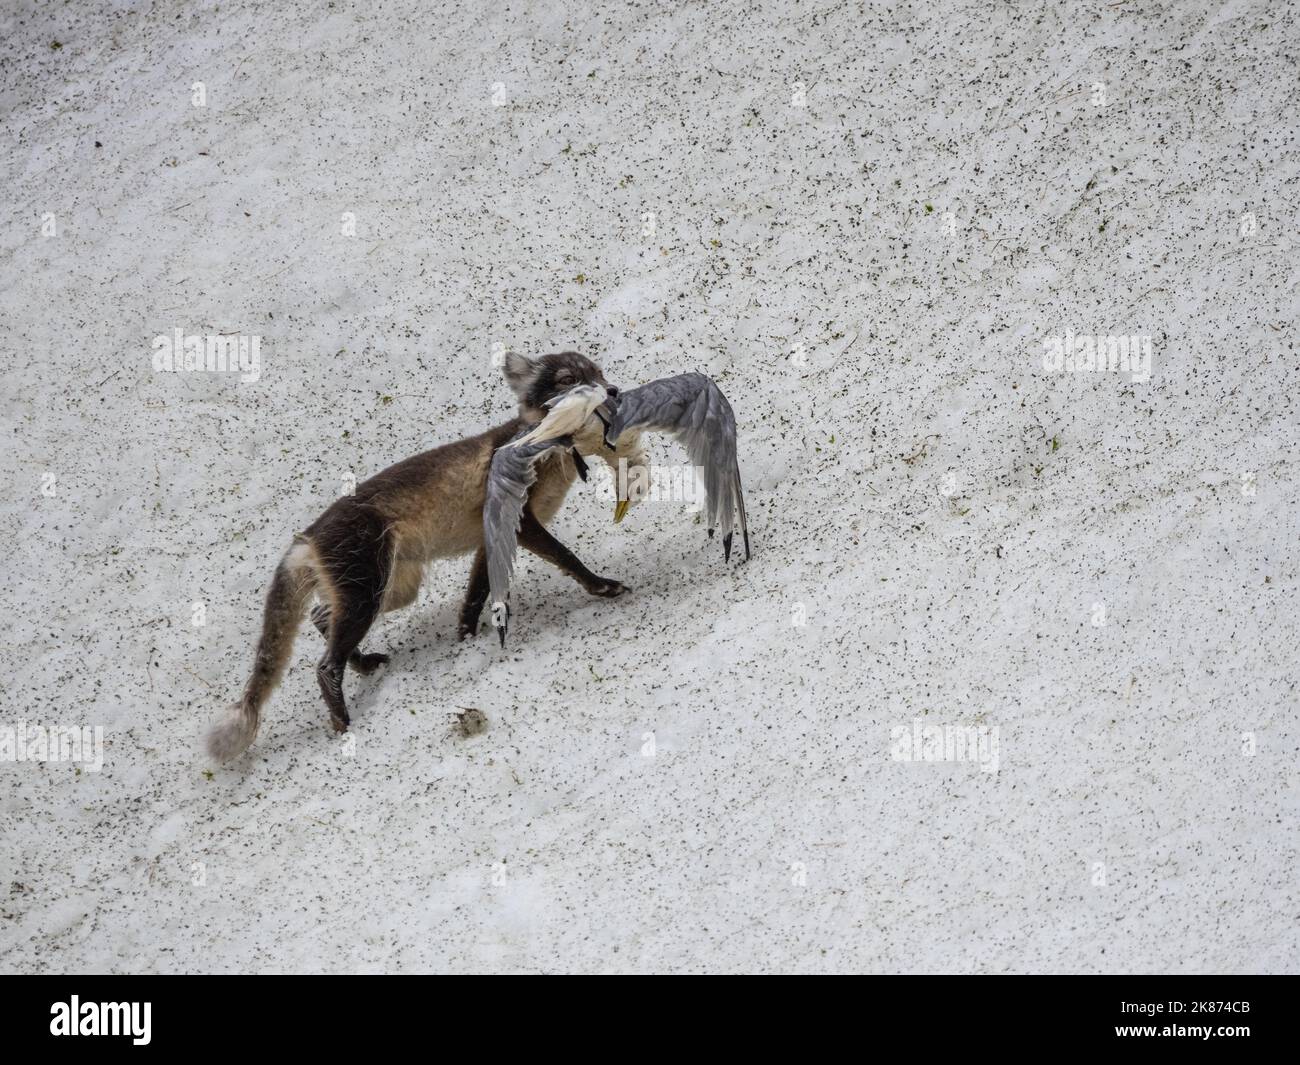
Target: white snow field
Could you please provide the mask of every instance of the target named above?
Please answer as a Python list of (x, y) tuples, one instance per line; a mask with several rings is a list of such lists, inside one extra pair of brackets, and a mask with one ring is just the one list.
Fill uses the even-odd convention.
[[(1255, 0), (1098, 3), (431, 3), (426, 1), (8, 3), (0, 17), (3, 582), (0, 712), (0, 970), (11, 972), (505, 971), (510, 972), (1276, 972), (1300, 970), (1297, 868), (1297, 231), (1300, 34), (1296, 4)], [(521, 556), (510, 642), (454, 640), (469, 559), (435, 563), (416, 606), (380, 620), (364, 646), (394, 655), (373, 677), (347, 676), (354, 730), (333, 735), (313, 672), (322, 642), (307, 622), (250, 754), (226, 768), (207, 761), (201, 737), (246, 681), (267, 582), (291, 538), (348, 486), (399, 459), (507, 419), (514, 407), (493, 358), (507, 347), (529, 354), (579, 349), (623, 387), (693, 369), (713, 375), (735, 406), (755, 556), (727, 565), (683, 500), (648, 501), (615, 526), (609, 494), (578, 485), (552, 528), (593, 570), (633, 585), (630, 597), (596, 600), (535, 557)], [(257, 372), (155, 371), (155, 338), (175, 333), (259, 341)], [(1150, 371), (1049, 367), (1067, 336), (1148, 341)], [(41, 752), (36, 726), (102, 728), (102, 765)], [(679, 445), (651, 438), (656, 463), (684, 462)], [(486, 715), (481, 735), (456, 730), (464, 707)]]

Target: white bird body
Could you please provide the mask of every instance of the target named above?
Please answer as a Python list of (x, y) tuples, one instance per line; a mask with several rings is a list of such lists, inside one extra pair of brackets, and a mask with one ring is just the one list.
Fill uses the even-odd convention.
[(582, 385), (571, 390), (551, 403), (549, 413), (533, 430), (507, 446), (516, 447), (572, 435), (580, 431), (593, 415), (594, 410), (607, 400), (606, 390), (598, 385)]

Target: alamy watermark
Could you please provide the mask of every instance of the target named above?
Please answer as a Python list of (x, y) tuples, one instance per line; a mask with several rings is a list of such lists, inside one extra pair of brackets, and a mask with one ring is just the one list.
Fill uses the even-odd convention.
[(98, 772), (103, 768), (104, 726), (71, 726), (28, 724), (27, 720), (20, 720), (16, 726), (0, 725), (0, 762), (70, 762), (82, 764), (87, 771)]
[(915, 719), (910, 726), (896, 726), (891, 729), (891, 756), (895, 761), (958, 762), (976, 762), (983, 772), (996, 773), (999, 767), (999, 731), (997, 727), (977, 726), (931, 725)]
[(593, 472), (598, 484), (603, 488), (607, 485), (613, 488), (616, 500), (636, 502), (649, 501), (685, 502), (693, 512), (701, 509), (705, 493), (703, 488), (705, 468), (688, 465), (629, 465), (627, 458), (620, 457), (617, 472), (603, 463)]
[(234, 334), (186, 335), (181, 328), (175, 328), (171, 335), (161, 334), (153, 339), (153, 369), (158, 372), (238, 372), (242, 383), (254, 383), (260, 378), (260, 351), (261, 337)]
[(1044, 340), (1043, 367), (1051, 372), (1100, 372), (1129, 373), (1134, 383), (1145, 383), (1151, 379), (1152, 341), (1150, 336), (1122, 336), (1076, 335), (1070, 331), (1061, 336), (1051, 336)]
[(81, 1002), (78, 996), (72, 995), (69, 1002), (57, 1001), (51, 1005), (49, 1031), (52, 1036), (94, 1036), (131, 1037), (133, 1045), (148, 1045), (151, 1041), (151, 1002)]

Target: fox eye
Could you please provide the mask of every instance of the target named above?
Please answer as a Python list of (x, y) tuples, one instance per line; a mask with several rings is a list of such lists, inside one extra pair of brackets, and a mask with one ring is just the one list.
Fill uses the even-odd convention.
[(565, 387), (570, 386), (575, 382), (572, 373), (564, 372), (557, 375), (554, 382), (559, 386)]

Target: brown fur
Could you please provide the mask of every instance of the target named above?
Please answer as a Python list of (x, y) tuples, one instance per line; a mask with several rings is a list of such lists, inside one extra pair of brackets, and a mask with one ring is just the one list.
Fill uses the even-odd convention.
[[(342, 691), (344, 663), (368, 673), (388, 659), (384, 655), (360, 653), (358, 646), (379, 613), (405, 607), (416, 599), (428, 561), (476, 553), (458, 627), (462, 639), (474, 635), (487, 594), (482, 522), (487, 475), (493, 453), (526, 426), (542, 420), (544, 400), (579, 383), (599, 383), (614, 393), (597, 366), (574, 352), (528, 360), (512, 354), (506, 364), (506, 378), (520, 400), (519, 415), (485, 432), (405, 459), (358, 485), (355, 494), (338, 499), (301, 533), (279, 567), (270, 590), (253, 673), (241, 704), (209, 736), (209, 751), (223, 761), (245, 750), (256, 734), (262, 705), (282, 675), (311, 591), (322, 599), (312, 616), (328, 645), (316, 672), (335, 730), (347, 730), (349, 719)], [(520, 545), (559, 567), (595, 595), (614, 597), (626, 590), (621, 583), (594, 575), (544, 528), (557, 512), (578, 473), (568, 452), (553, 452), (540, 461), (520, 528)], [(574, 442), (583, 455), (599, 455), (616, 467), (618, 455), (640, 454), (636, 440), (620, 441), (617, 453), (606, 450), (598, 430), (580, 432)]]
[(259, 726), (261, 708), (283, 675), (307, 601), (316, 585), (317, 566), (311, 546), (295, 537), (295, 545), (278, 566), (266, 599), (263, 628), (256, 651), (254, 667), (241, 699), (208, 734), (208, 750), (217, 761), (225, 761), (239, 754), (251, 744)]

